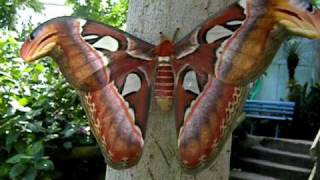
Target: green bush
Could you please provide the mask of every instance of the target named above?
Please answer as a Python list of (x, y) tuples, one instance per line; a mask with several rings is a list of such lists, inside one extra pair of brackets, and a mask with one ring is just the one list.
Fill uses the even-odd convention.
[(288, 86), (289, 90), (289, 94), (288, 99), (296, 103), (295, 108), (294, 118), (292, 123), (290, 127), (290, 133), (288, 133), (287, 137), (293, 138), (313, 140), (318, 132), (320, 125), (320, 85), (319, 83), (312, 85), (308, 85), (307, 83), (303, 85), (298, 84), (295, 80), (290, 81)]
[(18, 13), (17, 14), (18, 10), (29, 8), (36, 12), (41, 12), (44, 8), (42, 4), (39, 0), (27, 0), (29, 1), (23, 0), (0, 0), (0, 28), (3, 28), (11, 30), (16, 30), (17, 20), (20, 17)]
[[(55, 63), (48, 58), (41, 59), (41, 62), (34, 64), (25, 64), (19, 56), (19, 50), (22, 44), (19, 40), (24, 39), (26, 35), (30, 33), (30, 29), (33, 29), (30, 23), (25, 25), (21, 33), (10, 31), (7, 29), (16, 29), (13, 21), (19, 16), (16, 16), (17, 9), (28, 7), (40, 11), (42, 6), (37, 0), (33, 0), (25, 4), (23, 1), (14, 1), (7, 11), (0, 11), (0, 17), (8, 15), (8, 20), (3, 19), (0, 29), (0, 179), (24, 179), (28, 180), (39, 179), (56, 179), (67, 178), (77, 179), (82, 178), (81, 173), (93, 172), (87, 169), (92, 168), (103, 173), (104, 166), (103, 157), (99, 156), (99, 151), (96, 147), (96, 142), (91, 134), (87, 119), (83, 110), (76, 92), (69, 85), (61, 75)], [(80, 2), (76, 1), (69, 3), (74, 5), (74, 14), (104, 22), (118, 27), (123, 25), (126, 18), (127, 2), (123, 0), (119, 3), (112, 3), (108, 1), (106, 10), (102, 5), (100, 1), (92, 1), (95, 6), (84, 8), (80, 8)], [(102, 170), (93, 165), (88, 166), (87, 161), (82, 154), (89, 156), (88, 153), (96, 155), (99, 159), (98, 161), (94, 160), (93, 163), (100, 165)], [(69, 154), (76, 159), (76, 163), (71, 162), (72, 165), (64, 169)], [(93, 178), (97, 177), (96, 173), (87, 176)], [(71, 172), (77, 170), (78, 173)], [(85, 147), (80, 150), (79, 147)]]
[(67, 84), (58, 71), (55, 64), (51, 63), (52, 61), (43, 61), (35, 65), (26, 64), (18, 57), (18, 53), (21, 43), (17, 42), (13, 33), (3, 30), (0, 42), (0, 95), (0, 143), (1, 141), (0, 158), (1, 163), (0, 170), (0, 177), (9, 177), (13, 179), (21, 179), (21, 177), (28, 179), (34, 179), (36, 176), (42, 178), (52, 175), (54, 169), (54, 165), (48, 155), (62, 148), (68, 150), (74, 146), (91, 145), (95, 143), (89, 132), (89, 126), (77, 95), (73, 89)]
[(85, 1), (77, 0), (66, 0), (67, 4), (72, 6), (74, 11), (73, 15), (76, 16), (90, 19), (104, 23), (108, 24), (115, 27), (120, 27), (125, 23), (127, 18), (128, 4), (128, 0), (118, 0), (118, 2), (117, 2), (113, 0), (107, 0), (103, 2), (100, 0), (83, 0)]

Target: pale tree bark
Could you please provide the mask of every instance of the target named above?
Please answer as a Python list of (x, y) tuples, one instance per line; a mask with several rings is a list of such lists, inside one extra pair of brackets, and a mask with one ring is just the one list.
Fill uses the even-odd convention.
[[(178, 162), (177, 149), (177, 133), (175, 127), (174, 112), (166, 113), (160, 112), (158, 107), (153, 102), (149, 115), (144, 152), (140, 161), (136, 166), (126, 170), (115, 170), (107, 166), (106, 176), (106, 180), (180, 180), (209, 180), (213, 180), (217, 179), (222, 180), (228, 179), (229, 175), (229, 165), (231, 149), (231, 140), (229, 139), (225, 145), (216, 161), (206, 169), (196, 174), (191, 175), (184, 172), (181, 168)], [(128, 32), (142, 39), (157, 45), (160, 40), (159, 32), (163, 32), (167, 37), (171, 38), (177, 28), (179, 28), (178, 39), (184, 36), (192, 30), (197, 25), (202, 22), (210, 16), (236, 0), (144, 0), (131, 0), (129, 6), (129, 10), (127, 28)]]

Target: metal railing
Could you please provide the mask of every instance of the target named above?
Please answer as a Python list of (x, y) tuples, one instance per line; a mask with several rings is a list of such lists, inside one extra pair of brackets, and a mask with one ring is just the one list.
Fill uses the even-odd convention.
[(316, 159), (316, 161), (308, 180), (315, 180), (320, 179), (320, 128), (318, 132), (318, 133), (310, 149), (310, 153), (312, 157)]

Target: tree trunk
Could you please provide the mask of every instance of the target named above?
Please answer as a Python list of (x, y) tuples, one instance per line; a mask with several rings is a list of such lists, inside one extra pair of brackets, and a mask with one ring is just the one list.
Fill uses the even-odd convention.
[[(163, 179), (168, 180), (172, 180), (181, 179), (186, 180), (190, 179), (195, 180), (221, 179), (224, 180), (229, 178), (229, 162), (231, 150), (231, 138), (228, 140), (214, 164), (212, 164), (206, 169), (197, 174), (193, 175), (188, 174), (183, 171), (178, 163), (177, 146), (177, 134), (175, 126), (174, 112), (166, 113), (160, 112), (156, 104), (152, 103), (151, 111), (149, 114), (148, 125), (144, 150), (142, 157), (139, 163), (132, 168), (125, 170), (117, 170), (107, 167), (106, 176), (106, 180), (159, 180)], [(127, 31), (142, 39), (157, 45), (160, 41), (159, 31), (171, 39), (177, 28), (180, 28), (177, 39), (184, 37), (187, 34), (197, 25), (205, 20), (211, 15), (235, 1), (236, 0), (191, 0), (187, 1), (183, 0), (131, 0), (129, 6), (129, 10), (127, 26)]]

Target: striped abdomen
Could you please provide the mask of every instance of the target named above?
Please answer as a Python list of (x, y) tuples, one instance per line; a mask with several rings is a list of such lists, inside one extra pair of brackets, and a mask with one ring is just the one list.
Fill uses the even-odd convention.
[(155, 95), (156, 103), (161, 107), (159, 108), (163, 111), (167, 111), (171, 109), (173, 96), (174, 82), (174, 77), (172, 68), (170, 60), (170, 57), (159, 57), (158, 60), (158, 65), (156, 70), (155, 91)]

